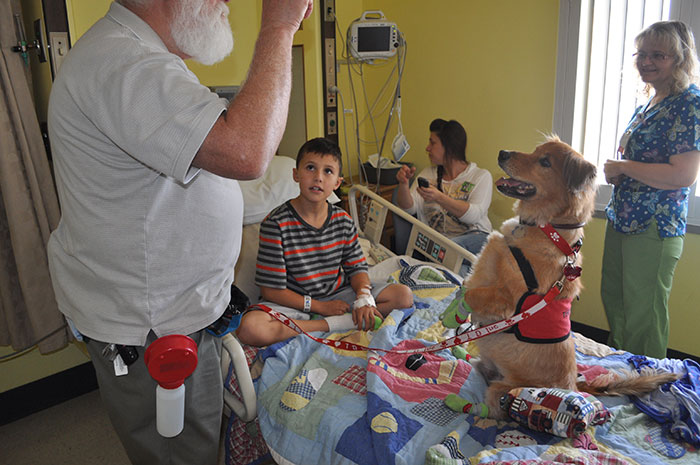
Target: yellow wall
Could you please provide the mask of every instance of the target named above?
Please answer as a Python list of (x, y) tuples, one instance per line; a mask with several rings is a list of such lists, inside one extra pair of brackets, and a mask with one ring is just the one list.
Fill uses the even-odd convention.
[[(459, 120), (468, 131), (467, 157), (496, 175), (499, 171), (496, 163), (498, 151), (504, 148), (529, 149), (542, 139), (541, 133), (551, 130), (554, 93), (557, 38), (558, 0), (543, 0), (535, 2), (508, 0), (489, 2), (442, 0), (428, 7), (422, 0), (383, 0), (379, 2), (364, 1), (362, 6), (341, 0), (336, 2), (343, 35), (352, 20), (360, 16), (364, 9), (381, 9), (389, 20), (397, 23), (407, 42), (407, 59), (402, 84), (402, 119), (404, 131), (411, 146), (403, 161), (409, 161), (421, 168), (429, 164), (424, 150), (428, 137), (428, 124), (436, 117)], [(511, 201), (495, 194), (491, 214), (496, 225), (511, 215)], [(365, 65), (366, 75), (378, 74), (367, 89), (371, 99), (377, 94), (386, 74)], [(340, 66), (338, 83), (345, 95), (346, 106), (351, 105), (346, 66)], [(397, 130), (394, 122), (385, 144), (389, 146)], [(377, 151), (372, 147), (366, 147), (362, 158)], [(378, 129), (384, 130), (385, 116), (378, 121)], [(370, 138), (369, 127), (362, 127), (363, 136)], [(362, 102), (362, 94), (358, 92), (358, 101)], [(361, 103), (361, 118), (365, 108)]]
[[(35, 107), (37, 112), (37, 116), (40, 122), (46, 121), (46, 115), (49, 95), (52, 78), (46, 42), (43, 45), (47, 61), (44, 63), (39, 63), (36, 51), (29, 52)], [(21, 4), (26, 36), (28, 41), (32, 41), (35, 37), (33, 24), (36, 19), (40, 19), (43, 27), (43, 13), (41, 4), (41, 0), (23, 0)]]
[[(233, 53), (221, 62), (211, 66), (205, 66), (190, 60), (187, 63), (203, 84), (209, 86), (241, 85), (245, 80), (248, 67), (252, 59), (255, 42), (258, 33), (262, 8), (260, 0), (229, 3), (230, 12), (229, 21), (232, 27), (235, 43)], [(309, 137), (323, 136), (323, 125), (319, 92), (321, 85), (321, 52), (318, 39), (320, 26), (317, 7), (311, 17), (304, 21), (302, 28), (295, 36), (294, 45), (301, 45), (304, 49), (305, 92), (307, 99), (306, 117), (307, 131)], [(103, 16), (108, 9), (112, 0), (66, 0), (71, 38), (73, 43), (96, 21)]]
[[(424, 0), (390, 0), (354, 2), (338, 0), (336, 4), (343, 36), (352, 20), (360, 16), (364, 10), (381, 9), (389, 21), (395, 22), (404, 35), (408, 45), (405, 73), (402, 80), (402, 123), (411, 148), (404, 158), (422, 168), (429, 164), (424, 149), (427, 142), (429, 121), (437, 117), (458, 119), (468, 131), (467, 157), (492, 173), (495, 179), (503, 175), (497, 164), (497, 155), (500, 149), (532, 150), (552, 128), (556, 71), (558, 0), (542, 0), (535, 2), (516, 0), (481, 1), (441, 0), (426, 7)], [(700, 258), (700, 235), (688, 234), (684, 252), (677, 268), (670, 303), (671, 327), (670, 348), (700, 357), (700, 344), (694, 334), (696, 302), (700, 301), (700, 291), (696, 283), (696, 265)], [(580, 300), (574, 303), (573, 320), (602, 329), (609, 330), (600, 298), (601, 267), (605, 221), (594, 218), (587, 227), (585, 243), (582, 251), (585, 258), (582, 277), (585, 287)], [(494, 190), (490, 216), (495, 228), (512, 215), (512, 201)], [(365, 67), (370, 99), (376, 95), (386, 76), (386, 69)], [(350, 106), (351, 99), (346, 66), (340, 66), (339, 85), (345, 95), (345, 106)], [(363, 160), (377, 149), (366, 145), (360, 150)], [(365, 139), (374, 137), (366, 123), (360, 130)], [(395, 122), (386, 140), (389, 146), (396, 132)], [(384, 129), (385, 115), (378, 120), (378, 128)], [(352, 136), (349, 143), (352, 154), (356, 153)], [(364, 116), (364, 104), (360, 104), (360, 117)], [(340, 144), (345, 148), (341, 125)], [(358, 92), (358, 101), (362, 103), (362, 94)]]
[[(230, 19), (235, 40), (234, 52), (219, 64), (209, 67), (203, 66), (192, 61), (186, 63), (196, 73), (203, 84), (212, 86), (239, 85), (243, 83), (251, 60), (260, 22), (261, 8), (260, 0), (230, 3), (231, 12)], [(42, 355), (35, 350), (0, 365), (3, 374), (0, 378), (0, 393), (65, 370), (89, 361), (82, 344), (76, 343), (52, 354)], [(320, 24), (317, 10), (305, 22), (295, 37), (294, 44), (303, 46), (305, 83), (307, 135), (313, 137), (324, 135), (320, 94), (321, 82), (320, 41), (318, 41)], [(71, 43), (75, 43), (93, 24), (105, 14), (112, 0), (66, 0)], [(45, 121), (51, 82), (51, 74), (48, 62), (40, 65), (33, 54), (32, 59), (36, 105), (40, 121)], [(28, 38), (33, 38), (33, 19), (43, 17), (40, 0), (22, 0), (22, 6)], [(0, 357), (14, 351), (9, 347), (0, 347)]]
[[(552, 127), (557, 39), (558, 0), (523, 2), (519, 0), (486, 1), (442, 0), (427, 5), (424, 0), (385, 0), (373, 1), (335, 0), (342, 37), (352, 20), (360, 16), (363, 10), (382, 9), (388, 19), (397, 23), (408, 43), (408, 53), (402, 87), (404, 130), (412, 147), (404, 159), (422, 168), (428, 164), (424, 149), (428, 135), (428, 124), (434, 117), (455, 118), (464, 124), (469, 137), (467, 157), (491, 172), (495, 178), (502, 176), (496, 162), (498, 151), (505, 148), (528, 151), (534, 147)], [(671, 348), (700, 356), (700, 344), (691, 332), (695, 326), (694, 303), (700, 301), (694, 264), (700, 259), (700, 235), (689, 234), (684, 253), (678, 266), (671, 301)], [(260, 1), (229, 3), (236, 44), (231, 60), (207, 70), (194, 67), (206, 85), (240, 84), (251, 55), (260, 13)], [(583, 280), (585, 288), (580, 300), (574, 303), (573, 320), (608, 330), (599, 295), (600, 272), (604, 221), (596, 218), (586, 228)], [(324, 133), (321, 106), (321, 74), (318, 7), (297, 36), (294, 44), (304, 44), (308, 134), (311, 138)], [(86, 357), (72, 346), (49, 357), (32, 354), (2, 365), (2, 371), (11, 375), (0, 377), (0, 392), (83, 362)], [(104, 13), (109, 2), (105, 0), (67, 0), (74, 40)], [(511, 214), (512, 201), (495, 192), (490, 215), (495, 227)], [(372, 98), (383, 84), (387, 69), (366, 68), (368, 95)], [(348, 107), (352, 99), (347, 79), (347, 68), (342, 64), (338, 70), (338, 83)], [(377, 150), (364, 145), (361, 152), (363, 158)], [(370, 138), (370, 128), (366, 125), (361, 128), (363, 138)], [(396, 131), (395, 122), (386, 140), (390, 143)], [(344, 151), (343, 127), (340, 123), (340, 142)], [(354, 139), (350, 133), (349, 146), (354, 154)], [(378, 129), (383, 131), (385, 119), (379, 118)], [(5, 380), (10, 378), (18, 383), (9, 386)], [(2, 347), (0, 355), (10, 352)], [(341, 40), (336, 53), (341, 54)]]

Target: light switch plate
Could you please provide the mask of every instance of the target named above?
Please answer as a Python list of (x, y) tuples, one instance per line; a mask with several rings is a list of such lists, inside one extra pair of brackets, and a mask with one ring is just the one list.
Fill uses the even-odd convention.
[(49, 32), (49, 43), (52, 68), (55, 77), (69, 49), (68, 38), (68, 32)]

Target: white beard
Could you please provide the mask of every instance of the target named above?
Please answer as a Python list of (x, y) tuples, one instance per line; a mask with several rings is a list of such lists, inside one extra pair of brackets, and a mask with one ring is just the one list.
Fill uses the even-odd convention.
[(211, 65), (222, 60), (232, 51), (234, 41), (228, 18), (229, 8), (223, 3), (219, 3), (213, 8), (206, 12), (206, 0), (176, 0), (175, 5), (175, 15), (171, 25), (171, 33), (174, 41), (179, 50), (193, 59), (205, 65)]

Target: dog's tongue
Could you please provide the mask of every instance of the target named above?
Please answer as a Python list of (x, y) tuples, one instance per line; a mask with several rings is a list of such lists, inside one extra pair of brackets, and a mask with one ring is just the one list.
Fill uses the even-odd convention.
[(519, 185), (523, 183), (512, 178), (501, 177), (496, 183), (497, 188), (498, 187), (510, 187), (514, 188), (519, 186)]

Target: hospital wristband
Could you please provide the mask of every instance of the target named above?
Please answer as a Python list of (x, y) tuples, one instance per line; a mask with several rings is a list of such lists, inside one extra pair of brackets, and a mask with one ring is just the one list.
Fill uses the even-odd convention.
[(311, 309), (312, 299), (310, 295), (304, 295), (304, 304), (303, 311), (306, 313), (310, 313)]

